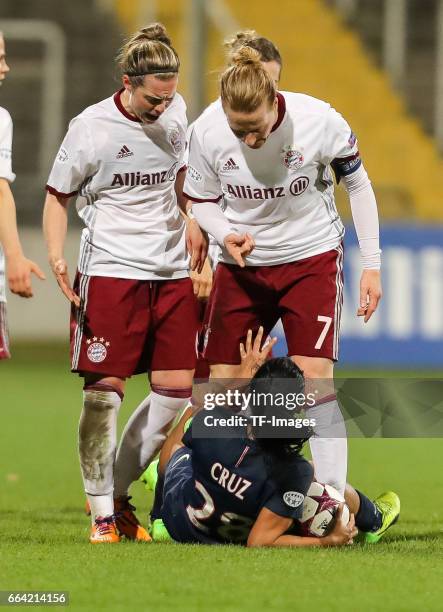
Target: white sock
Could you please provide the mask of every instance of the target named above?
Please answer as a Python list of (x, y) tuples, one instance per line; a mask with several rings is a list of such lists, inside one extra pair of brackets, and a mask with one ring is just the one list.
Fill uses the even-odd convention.
[(335, 400), (311, 407), (306, 413), (308, 418), (314, 418), (316, 422), (313, 435), (310, 440), (310, 446), (312, 457), (314, 463), (315, 477), (318, 482), (331, 485), (343, 495), (345, 489), (347, 473), (347, 440), (345, 423), (338, 404)]
[(190, 397), (171, 397), (152, 391), (150, 395), (142, 401), (130, 418), (124, 430), (117, 454), (115, 469), (115, 496), (127, 495), (130, 485), (137, 480), (160, 449), (166, 437), (168, 427), (178, 414), (189, 402)]
[(95, 495), (87, 494), (87, 497), (89, 504), (91, 512), (91, 519), (93, 523), (96, 518), (100, 517), (104, 518), (113, 515), (114, 511), (113, 495)]
[(97, 384), (94, 388), (90, 387), (84, 390), (84, 404), (79, 423), (79, 451), (81, 468), (85, 490), (90, 504), (92, 522), (96, 517), (113, 515), (113, 477), (115, 456), (117, 441), (117, 418), (122, 399), (116, 391), (107, 390), (105, 385), (101, 390)]

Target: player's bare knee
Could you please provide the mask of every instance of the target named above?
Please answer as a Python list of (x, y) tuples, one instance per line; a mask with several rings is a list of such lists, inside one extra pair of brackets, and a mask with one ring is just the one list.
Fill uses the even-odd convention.
[(176, 389), (192, 387), (194, 372), (194, 370), (157, 370), (151, 372), (151, 384), (159, 387)]
[(326, 358), (316, 357), (310, 357), (295, 355), (290, 357), (302, 371), (306, 379), (333, 379), (333, 370), (334, 364), (332, 360)]
[(240, 365), (226, 364), (215, 364), (210, 366), (210, 374), (211, 378), (222, 379), (236, 378), (240, 369)]

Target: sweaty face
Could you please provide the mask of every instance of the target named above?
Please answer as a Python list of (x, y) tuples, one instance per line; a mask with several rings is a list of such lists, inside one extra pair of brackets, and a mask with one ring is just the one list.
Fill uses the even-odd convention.
[(154, 75), (147, 75), (144, 79), (143, 85), (134, 89), (126, 76), (123, 81), (126, 91), (126, 98), (128, 110), (144, 123), (150, 124), (155, 122), (168, 107), (171, 103), (177, 90), (178, 78), (178, 74), (167, 80), (162, 80)]
[(3, 36), (0, 35), (0, 86), (2, 81), (6, 78), (6, 74), (8, 73), (10, 69), (6, 62), (6, 55), (5, 44)]
[(234, 135), (252, 149), (257, 149), (263, 146), (271, 132), (273, 126), (277, 120), (278, 114), (278, 108), (277, 97), (271, 106), (268, 101), (263, 102), (261, 106), (255, 111), (251, 113), (246, 113), (234, 111), (228, 107), (224, 108), (228, 123)]

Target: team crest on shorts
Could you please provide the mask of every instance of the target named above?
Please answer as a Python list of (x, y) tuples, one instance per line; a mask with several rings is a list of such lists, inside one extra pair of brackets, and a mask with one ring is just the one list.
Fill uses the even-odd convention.
[(282, 149), (283, 158), (283, 162), (285, 166), (289, 169), (297, 169), (303, 166), (304, 160), (303, 154), (299, 151), (289, 146)]
[(94, 363), (101, 363), (106, 359), (108, 350), (107, 350), (111, 343), (102, 337), (99, 338), (95, 336), (91, 339), (87, 339), (86, 343), (88, 346), (87, 352), (87, 356), (90, 361)]
[(178, 154), (181, 152), (183, 145), (179, 129), (176, 127), (169, 127), (167, 133), (167, 137), (168, 141), (171, 145), (175, 153)]

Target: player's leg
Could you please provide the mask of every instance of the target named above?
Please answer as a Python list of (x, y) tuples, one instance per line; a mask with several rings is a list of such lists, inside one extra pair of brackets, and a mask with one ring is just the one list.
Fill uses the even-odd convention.
[[(148, 299), (144, 282), (124, 279), (78, 275), (75, 282), (75, 290), (82, 300), (79, 309), (72, 307), (71, 320), (71, 342), (72, 370), (82, 374), (85, 379), (83, 409), (80, 421), (79, 434), (80, 461), (93, 523), (92, 542), (116, 541), (106, 536), (114, 513), (113, 491), (114, 485), (114, 467), (117, 439), (116, 429), (118, 412), (123, 398), (124, 380), (135, 372), (145, 344), (149, 318)], [(149, 535), (145, 532), (145, 540), (150, 540)]]
[(390, 527), (396, 523), (400, 514), (400, 500), (397, 494), (393, 492), (387, 492), (382, 494), (372, 501), (361, 492), (354, 488), (347, 483), (344, 496), (351, 513), (355, 515), (355, 522), (358, 529), (365, 534), (365, 541), (368, 543), (376, 543)]
[(115, 456), (117, 443), (117, 418), (123, 397), (124, 387), (124, 380), (114, 377), (86, 374), (83, 396), (83, 406), (79, 426), (79, 452), (81, 469), (84, 486), (90, 508), (93, 528), (90, 539), (91, 543), (106, 542), (114, 542), (119, 540), (114, 522), (113, 477)]
[(115, 491), (118, 496), (128, 495), (128, 490), (133, 481), (138, 479), (162, 446), (171, 423), (180, 411), (188, 405), (192, 394), (192, 383), (196, 357), (196, 338), (198, 327), (198, 306), (193, 293), (191, 279), (183, 279), (176, 281), (160, 281), (152, 283), (154, 292), (151, 301), (153, 321), (153, 332), (150, 337), (150, 342), (148, 359), (151, 367), (151, 395), (137, 409), (126, 426), (118, 452), (115, 473)]
[(312, 387), (318, 399), (315, 405), (307, 410), (307, 416), (315, 421), (314, 433), (310, 440), (310, 447), (315, 469), (315, 476), (317, 481), (331, 485), (343, 494), (346, 482), (347, 468), (347, 439), (345, 423), (334, 391), (333, 380), (333, 363), (329, 359), (292, 355), (291, 357), (304, 373), (306, 379), (311, 381)]
[(276, 293), (269, 284), (269, 268), (250, 267), (242, 268), (235, 265), (230, 265), (219, 263), (216, 270), (214, 283), (207, 309), (206, 330), (205, 334), (206, 346), (204, 355), (211, 365), (211, 377), (219, 379), (237, 378), (240, 368), (240, 357), (239, 346), (241, 342), (245, 342), (248, 329), (252, 329), (254, 336), (260, 326), (264, 326), (264, 338), (268, 335), (278, 319)]
[(166, 541), (171, 539), (162, 519), (161, 509), (163, 502), (164, 484), (166, 467), (172, 457), (177, 450), (183, 447), (182, 439), (185, 431), (192, 420), (193, 408), (189, 407), (184, 412), (176, 426), (169, 433), (160, 451), (159, 458), (150, 464), (142, 476), (142, 480), (146, 483), (147, 490), (154, 492), (154, 499), (150, 514), (151, 522), (150, 532), (154, 541)]
[(308, 410), (308, 418), (315, 418), (316, 424), (310, 444), (317, 480), (333, 486), (343, 494), (346, 482), (347, 466), (347, 441), (345, 424), (335, 395), (333, 381), (333, 365), (337, 357), (343, 286), (342, 271), (343, 252), (341, 248), (303, 260), (287, 264), (286, 277), (282, 289), (283, 295), (279, 304), (290, 356), (303, 371), (306, 379), (318, 389), (316, 405)]
[(0, 360), (6, 359), (10, 359), (9, 342), (9, 337), (8, 333), (7, 320), (6, 303), (1, 301), (0, 302)]

